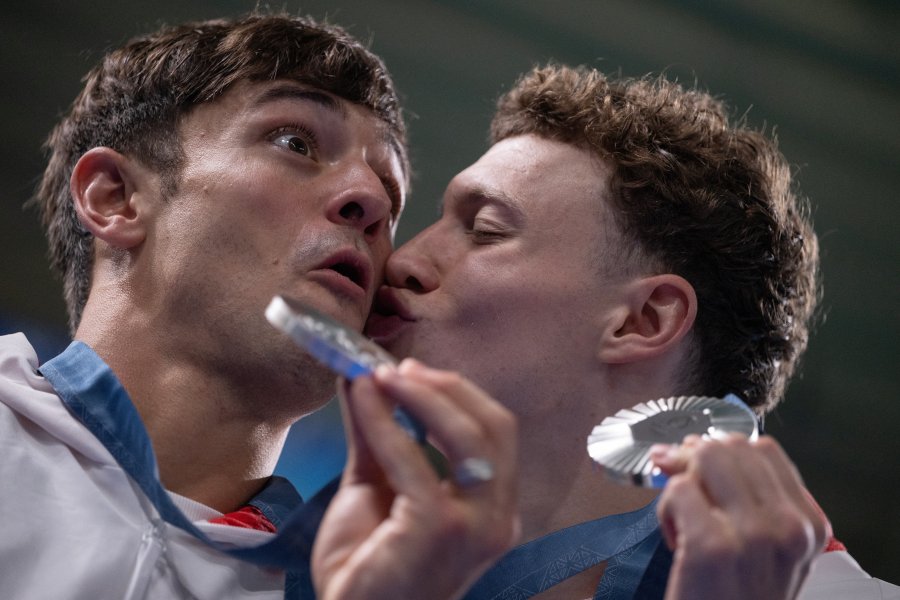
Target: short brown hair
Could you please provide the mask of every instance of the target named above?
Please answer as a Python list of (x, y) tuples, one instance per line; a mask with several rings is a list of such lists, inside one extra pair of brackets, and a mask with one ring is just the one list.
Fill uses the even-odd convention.
[(62, 277), (71, 330), (77, 328), (90, 287), (93, 239), (77, 219), (69, 189), (69, 179), (78, 158), (93, 147), (106, 146), (133, 157), (159, 172), (166, 192), (174, 191), (183, 159), (177, 129), (179, 119), (197, 105), (215, 100), (237, 82), (289, 79), (312, 85), (370, 109), (387, 124), (408, 184), (409, 172), (404, 123), (393, 83), (382, 61), (341, 28), (286, 14), (253, 14), (235, 20), (215, 20), (165, 27), (154, 33), (136, 38), (108, 54), (86, 76), (84, 88), (45, 143), (50, 159), (33, 201), (39, 206), (48, 239), (51, 264)]
[(517, 135), (530, 133), (587, 148), (614, 165), (610, 194), (616, 220), (627, 239), (636, 241), (642, 253), (667, 271), (681, 275), (695, 287), (699, 308), (694, 333), (694, 359), (684, 385), (698, 394), (720, 395), (735, 392), (761, 414), (775, 407), (807, 344), (809, 324), (818, 298), (818, 243), (810, 222), (806, 203), (793, 188), (791, 170), (773, 138), (740, 122), (731, 123), (723, 103), (702, 91), (687, 89), (662, 77), (614, 80), (593, 69), (550, 65), (527, 73), (500, 101), (491, 128), (492, 143)]

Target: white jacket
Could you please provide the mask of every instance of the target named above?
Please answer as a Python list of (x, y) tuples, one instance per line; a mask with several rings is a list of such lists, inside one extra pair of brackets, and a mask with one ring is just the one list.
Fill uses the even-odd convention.
[(846, 551), (825, 552), (814, 561), (809, 575), (796, 600), (900, 600), (900, 587), (869, 576)]
[[(188, 533), (163, 522), (147, 498), (130, 479), (99, 440), (70, 414), (48, 382), (37, 373), (38, 358), (23, 334), (0, 336), (0, 482), (0, 598), (12, 600), (85, 598), (90, 599), (196, 598), (201, 599), (284, 598), (284, 575), (282, 571), (264, 569), (229, 556), (202, 543)], [(270, 538), (272, 533), (208, 523), (207, 519), (221, 514), (198, 503), (172, 495), (174, 502), (197, 526), (215, 541), (240, 545), (256, 545)]]

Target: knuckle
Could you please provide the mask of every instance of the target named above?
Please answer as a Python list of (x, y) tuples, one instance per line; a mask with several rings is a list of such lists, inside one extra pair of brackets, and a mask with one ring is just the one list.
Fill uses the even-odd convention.
[(757, 448), (769, 454), (777, 453), (781, 451), (781, 447), (773, 437), (764, 435), (764, 436), (759, 437), (755, 444)]
[(745, 448), (750, 446), (750, 442), (748, 438), (741, 434), (732, 433), (720, 441), (722, 445), (728, 448), (740, 449)]
[(685, 473), (680, 473), (671, 476), (661, 494), (657, 507), (657, 514), (661, 520), (665, 520), (669, 515), (676, 511), (677, 502), (677, 498), (682, 497), (695, 485), (691, 476)]
[(770, 436), (761, 436), (753, 445), (755, 450), (773, 464), (780, 464), (785, 462), (787, 458), (779, 443), (775, 439)]
[(812, 522), (805, 518), (799, 517), (790, 520), (788, 524), (783, 529), (781, 544), (784, 553), (793, 557), (798, 557), (811, 556), (814, 552), (816, 544), (816, 536)]
[(816, 541), (813, 523), (804, 515), (797, 511), (789, 509), (783, 509), (770, 515), (766, 522), (750, 530), (747, 535), (750, 546), (760, 552), (767, 550), (786, 560), (796, 560), (803, 557), (812, 555)]
[(470, 525), (468, 520), (462, 512), (450, 506), (446, 506), (439, 512), (440, 518), (436, 521), (437, 534), (439, 538), (448, 542), (458, 541), (466, 538), (470, 530)]
[(830, 525), (826, 518), (819, 514), (815, 514), (811, 520), (813, 542), (817, 550), (820, 550), (824, 548), (831, 534), (830, 529)]
[(448, 391), (456, 389), (463, 385), (464, 381), (464, 377), (457, 371), (440, 371), (435, 375), (434, 382), (435, 386), (442, 391)]
[(732, 562), (744, 553), (745, 545), (730, 528), (719, 529), (718, 535), (707, 535), (695, 541), (693, 555), (699, 561), (707, 561), (711, 564), (722, 564), (726, 562)]
[(694, 456), (694, 463), (698, 469), (702, 471), (707, 469), (714, 464), (718, 460), (718, 456), (723, 446), (721, 442), (712, 440), (708, 440), (697, 447)]
[(694, 486), (694, 479), (688, 473), (679, 473), (670, 477), (668, 482), (663, 494), (669, 498), (682, 494), (690, 488)]

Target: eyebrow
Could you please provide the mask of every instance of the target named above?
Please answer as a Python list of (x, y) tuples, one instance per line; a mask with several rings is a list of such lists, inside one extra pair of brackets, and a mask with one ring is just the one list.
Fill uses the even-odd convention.
[[(252, 102), (251, 108), (256, 109), (269, 103), (285, 100), (312, 102), (335, 113), (344, 119), (348, 118), (347, 108), (343, 103), (332, 96), (316, 89), (301, 88), (290, 83), (285, 83), (268, 89)], [(402, 210), (404, 205), (401, 193), (401, 184), (392, 177), (381, 176), (380, 179), (392, 201), (392, 211), (397, 216)], [(395, 146), (397, 140), (386, 127), (380, 127), (382, 142), (387, 145), (400, 157), (400, 152)]]
[(266, 104), (282, 100), (312, 102), (337, 114), (343, 118), (347, 118), (347, 110), (344, 104), (330, 95), (318, 90), (302, 88), (295, 85), (286, 83), (269, 88), (253, 101), (251, 108), (258, 108)]
[(503, 204), (508, 205), (513, 209), (520, 210), (521, 202), (513, 196), (498, 188), (479, 187), (472, 188), (466, 195), (469, 199), (480, 199)]
[[(456, 194), (454, 199), (457, 204), (466, 205), (481, 202), (499, 204), (506, 207), (513, 212), (519, 215), (523, 215), (522, 204), (520, 200), (498, 188), (477, 185), (465, 190), (460, 194)], [(444, 200), (438, 201), (438, 215), (442, 216), (444, 212)]]

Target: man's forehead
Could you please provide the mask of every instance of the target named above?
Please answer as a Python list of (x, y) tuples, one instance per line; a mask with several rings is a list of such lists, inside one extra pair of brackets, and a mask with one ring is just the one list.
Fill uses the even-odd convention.
[(578, 164), (578, 159), (584, 159), (580, 148), (528, 134), (509, 138), (496, 143), (474, 163), (459, 173), (453, 180), (448, 190), (454, 193), (471, 193), (510, 203), (520, 203), (538, 189), (551, 189), (560, 184), (575, 185), (582, 174), (587, 174), (584, 165)]
[(390, 136), (387, 125), (367, 106), (352, 102), (340, 96), (311, 84), (289, 79), (280, 79), (268, 81), (242, 80), (229, 88), (223, 96), (225, 100), (230, 99), (243, 106), (244, 110), (265, 110), (268, 106), (283, 103), (307, 104), (331, 112), (344, 119), (348, 118), (351, 112), (357, 112), (365, 119), (372, 118), (372, 124), (385, 138)]
[(611, 178), (614, 171), (613, 164), (584, 147), (531, 134), (525, 134), (504, 139), (495, 144), (473, 164), (459, 173), (447, 187), (440, 213), (451, 204), (459, 206), (470, 204), (494, 203), (507, 206), (521, 214), (528, 214), (533, 218), (542, 219), (563, 211), (571, 211), (604, 223), (604, 227), (619, 229), (613, 218)]
[(266, 82), (246, 82), (247, 90), (237, 89), (238, 93), (245, 92), (249, 98), (248, 108), (252, 109), (264, 108), (267, 104), (284, 101), (310, 102), (322, 108), (336, 113), (346, 119), (348, 115), (348, 102), (344, 99), (331, 93), (314, 86), (290, 80), (277, 80)]

